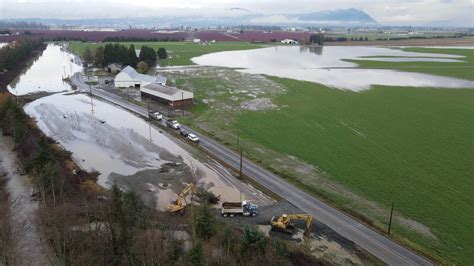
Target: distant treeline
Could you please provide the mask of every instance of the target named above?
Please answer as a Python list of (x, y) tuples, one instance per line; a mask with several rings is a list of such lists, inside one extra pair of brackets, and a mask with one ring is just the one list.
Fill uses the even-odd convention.
[(135, 37), (108, 37), (104, 39), (104, 42), (176, 42), (185, 41), (185, 38), (171, 38), (167, 37), (163, 38), (153, 38)]
[(29, 56), (31, 52), (43, 46), (43, 39), (34, 40), (26, 39), (22, 39), (4, 47), (0, 49), (0, 70), (5, 69), (10, 70), (20, 61), (24, 59)]

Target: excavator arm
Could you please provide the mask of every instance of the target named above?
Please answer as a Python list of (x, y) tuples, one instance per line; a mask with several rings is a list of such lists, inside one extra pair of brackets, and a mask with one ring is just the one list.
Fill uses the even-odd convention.
[(184, 209), (184, 200), (187, 194), (192, 193), (196, 193), (196, 187), (193, 183), (189, 183), (178, 195), (178, 200), (177, 198), (176, 204), (172, 204), (168, 205), (168, 210), (171, 212), (176, 212), (180, 211)]

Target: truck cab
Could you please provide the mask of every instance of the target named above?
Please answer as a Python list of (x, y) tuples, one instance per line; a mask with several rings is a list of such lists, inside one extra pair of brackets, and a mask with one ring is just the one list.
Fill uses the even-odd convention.
[(257, 216), (258, 212), (258, 206), (246, 201), (242, 201), (242, 205), (243, 213), (241, 213), (245, 216), (250, 216), (254, 217)]

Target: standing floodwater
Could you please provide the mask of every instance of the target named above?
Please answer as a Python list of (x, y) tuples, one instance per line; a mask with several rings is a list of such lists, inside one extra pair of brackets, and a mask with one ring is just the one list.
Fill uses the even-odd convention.
[(67, 44), (48, 44), (46, 49), (39, 58), (35, 60), (29, 68), (22, 74), (10, 83), (10, 84), (7, 88), (12, 94), (19, 95), (23, 95), (41, 92), (57, 92), (71, 90), (71, 86), (62, 79), (82, 70), (82, 68), (75, 56), (65, 51), (63, 47)]
[(375, 60), (389, 62), (463, 62), (465, 57), (457, 55), (407, 52), (401, 50), (375, 47), (346, 47), (330, 46), (326, 47), (294, 46), (278, 46), (268, 48), (238, 51), (230, 51), (207, 54), (191, 59), (195, 63), (201, 65), (237, 68), (246, 73), (257, 74), (263, 74), (280, 77), (313, 82), (340, 89), (358, 91), (369, 89), (373, 85), (424, 87), (447, 88), (474, 88), (474, 81), (417, 73), (406, 72), (384, 69), (360, 69), (356, 63), (344, 61), (345, 59), (374, 60), (366, 57), (376, 57)]

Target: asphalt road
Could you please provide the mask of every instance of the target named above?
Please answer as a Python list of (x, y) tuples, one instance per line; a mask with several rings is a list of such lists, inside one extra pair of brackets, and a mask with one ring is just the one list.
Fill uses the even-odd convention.
[[(319, 221), (325, 224), (341, 235), (352, 241), (386, 263), (392, 265), (433, 265), (430, 261), (416, 254), (404, 247), (396, 243), (365, 225), (321, 201), (282, 179), (282, 178), (244, 158), (243, 163), (243, 173), (271, 191), (288, 201), (299, 208), (303, 211), (312, 215)], [(200, 145), (203, 149), (212, 154), (230, 166), (235, 169), (239, 169), (240, 163), (240, 155), (211, 139), (198, 133), (187, 127), (182, 125), (182, 127), (190, 133), (194, 133), (200, 137)], [(115, 95), (99, 89), (92, 89), (93, 94), (144, 117), (148, 117), (148, 113), (146, 109), (129, 102)], [(71, 76), (71, 81), (82, 91), (89, 92), (89, 86), (85, 84), (79, 75)], [(160, 122), (165, 126), (165, 118)]]

